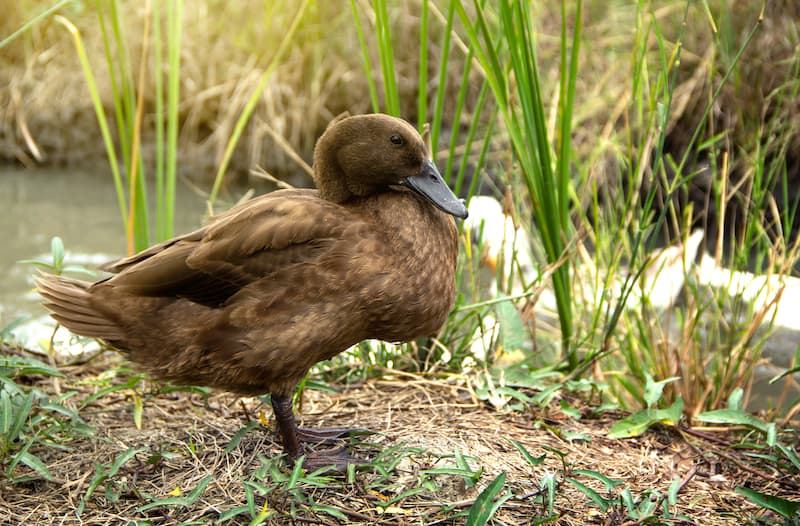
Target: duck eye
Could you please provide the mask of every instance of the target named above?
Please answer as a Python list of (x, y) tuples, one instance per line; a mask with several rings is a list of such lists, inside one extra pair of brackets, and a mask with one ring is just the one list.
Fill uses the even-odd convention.
[(402, 137), (398, 134), (394, 134), (390, 136), (390, 140), (393, 144), (398, 145), (402, 145), (404, 141)]

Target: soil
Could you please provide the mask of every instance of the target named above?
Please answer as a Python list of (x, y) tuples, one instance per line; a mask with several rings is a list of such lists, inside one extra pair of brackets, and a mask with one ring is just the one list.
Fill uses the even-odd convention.
[[(323, 486), (302, 485), (302, 505), (286, 487), (272, 482), (292, 472), (286, 463), (267, 417), (271, 411), (257, 398), (239, 398), (227, 393), (165, 392), (162, 386), (143, 381), (137, 389), (144, 401), (141, 430), (134, 425), (132, 390), (125, 389), (100, 397), (79, 413), (97, 430), (94, 439), (74, 439), (68, 450), (40, 447), (31, 451), (46, 463), (54, 479), (16, 483), (0, 478), (0, 523), (13, 524), (215, 523), (222, 512), (247, 504), (244, 480), (273, 484), (267, 494), (254, 493), (255, 508), (269, 510), (264, 524), (461, 524), (478, 494), (503, 471), (511, 495), (492, 517), (493, 524), (528, 524), (548, 516), (541, 480), (552, 475), (558, 484), (550, 524), (739, 524), (767, 519), (763, 510), (733, 491), (742, 485), (790, 498), (798, 492), (797, 482), (747, 456), (749, 450), (729, 447), (738, 440), (731, 429), (656, 428), (635, 439), (613, 440), (606, 437), (608, 428), (623, 415), (608, 411), (596, 417), (585, 399), (558, 398), (545, 407), (529, 407), (516, 411), (499, 411), (477, 398), (467, 378), (432, 379), (398, 372), (395, 376), (324, 391), (306, 389), (299, 409), (301, 426), (345, 426), (367, 428), (377, 433), (349, 443), (352, 454), (375, 461), (351, 475), (329, 477)], [(98, 375), (120, 366), (120, 356), (109, 352), (88, 363), (64, 368), (65, 378), (27, 378), (41, 390), (50, 393), (75, 390), (79, 401), (96, 392)], [(119, 454), (131, 448), (142, 450), (99, 486), (78, 511), (99, 466), (111, 466)], [(659, 504), (650, 518), (632, 517), (618, 498), (626, 487), (634, 499), (652, 499)], [(156, 499), (188, 494), (210, 474), (210, 482), (194, 504), (140, 508)], [(484, 470), (474, 486), (463, 476), (425, 471), (455, 466), (459, 452), (473, 471)], [(617, 503), (602, 509), (565, 477), (564, 473)], [(582, 470), (592, 470), (622, 483), (611, 493)], [(528, 462), (510, 440), (518, 441), (533, 457), (545, 457), (537, 466)], [(674, 480), (680, 480), (676, 503), (667, 505), (667, 493)], [(249, 524), (251, 519), (246, 512), (230, 519), (226, 524)], [(563, 403), (586, 415), (576, 419), (560, 411)], [(18, 466), (14, 475), (33, 474)], [(336, 508), (338, 515), (325, 512), (323, 506)]]

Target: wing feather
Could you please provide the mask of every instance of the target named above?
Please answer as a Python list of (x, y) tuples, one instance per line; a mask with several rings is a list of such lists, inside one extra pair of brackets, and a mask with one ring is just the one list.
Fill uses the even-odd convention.
[(341, 206), (318, 199), (314, 190), (281, 190), (251, 200), (216, 217), (206, 226), (194, 232), (165, 242), (108, 266), (108, 270), (119, 273), (104, 282), (134, 294), (149, 296), (168, 296), (181, 297), (210, 306), (219, 306), (242, 288), (257, 280), (266, 279), (288, 266), (315, 262), (340, 239), (345, 228), (353, 228), (353, 219)]

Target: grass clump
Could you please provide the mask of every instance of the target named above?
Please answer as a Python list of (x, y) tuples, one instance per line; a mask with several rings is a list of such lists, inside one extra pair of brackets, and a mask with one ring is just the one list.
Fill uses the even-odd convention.
[(69, 443), (81, 437), (92, 437), (93, 431), (80, 416), (73, 404), (74, 391), (52, 395), (41, 390), (25, 386), (24, 379), (31, 376), (42, 376), (54, 379), (64, 376), (54, 368), (36, 359), (6, 354), (10, 349), (5, 349), (0, 359), (0, 436), (0, 464), (3, 468), (3, 475), (12, 483), (16, 484), (38, 479), (53, 480), (52, 475), (45, 462), (39, 455), (49, 449), (69, 450)]

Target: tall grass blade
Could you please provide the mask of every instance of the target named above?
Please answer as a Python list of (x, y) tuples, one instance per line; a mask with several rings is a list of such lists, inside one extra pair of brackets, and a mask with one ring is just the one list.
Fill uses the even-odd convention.
[(93, 107), (97, 118), (106, 151), (109, 158), (109, 165), (111, 169), (123, 224), (127, 221), (128, 215), (125, 196), (123, 188), (122, 177), (119, 171), (119, 164), (108, 124), (108, 120), (97, 90), (97, 86), (79, 30), (68, 19), (58, 14), (54, 19), (70, 32), (87, 82)]
[[(558, 111), (557, 161), (555, 171), (552, 164), (533, 37), (533, 26), (529, 3), (519, 0), (504, 0), (495, 6), (499, 13), (500, 29), (494, 33), (487, 24), (489, 6), (485, 9), (475, 0), (476, 17), (470, 17), (462, 5), (455, 6), (473, 49), (484, 71), (511, 140), (512, 146), (520, 167), (549, 264), (559, 264), (552, 276), (561, 332), (562, 350), (571, 371), (578, 366), (577, 353), (571, 348), (572, 326), (572, 301), (569, 258), (563, 257), (567, 242), (571, 237), (571, 224), (569, 220), (571, 125), (572, 105), (574, 101), (575, 81), (581, 22), (581, 2), (578, 2), (572, 44), (571, 63), (567, 65), (566, 9), (563, 2), (561, 84)], [(513, 85), (506, 82), (508, 71), (513, 73)]]
[(428, 51), (428, 29), (429, 11), (428, 0), (421, 0), (420, 27), (420, 46), (419, 61), (418, 84), (418, 101), (417, 114), (418, 130), (422, 132), (427, 121), (427, 105)]
[[(145, 187), (144, 173), (140, 163), (141, 130), (144, 105), (144, 85), (146, 77), (147, 54), (148, 50), (150, 19), (146, 12), (143, 33), (142, 48), (140, 60), (140, 68), (136, 93), (135, 114), (131, 132), (132, 139), (130, 164), (128, 169), (129, 177), (129, 194), (131, 202), (128, 219), (127, 230), (128, 254), (132, 254), (136, 248), (146, 248), (148, 241), (147, 236), (142, 240), (137, 239), (136, 230), (140, 230), (142, 221), (147, 225), (147, 201), (143, 191)], [(134, 247), (134, 239), (143, 242), (145, 246)], [(144, 209), (144, 216), (140, 216), (142, 209)]]
[[(469, 78), (474, 54), (471, 49), (467, 55), (463, 71), (455, 108), (451, 122), (452, 127), (449, 147), (444, 176), (445, 181), (449, 184), (456, 155), (455, 151), (458, 144), (459, 135), (459, 129), (462, 111), (464, 107), (469, 87)], [(465, 151), (466, 157), (469, 151)]]
[(177, 169), (178, 118), (180, 86), (180, 51), (182, 32), (183, 4), (182, 0), (169, 0), (167, 7), (167, 27), (168, 39), (167, 43), (168, 65), (167, 91), (166, 174), (164, 182), (162, 212), (163, 222), (160, 229), (164, 239), (172, 237), (174, 226), (174, 212)]
[(436, 96), (433, 117), (433, 121), (431, 127), (431, 156), (435, 160), (438, 150), (438, 141), (441, 129), (442, 117), (447, 81), (447, 66), (448, 66), (454, 16), (457, 7), (461, 7), (461, 0), (449, 0), (448, 6), (442, 44), (438, 76)]
[(350, 0), (353, 18), (360, 47), (362, 56), (362, 63), (364, 68), (370, 96), (372, 111), (376, 113), (380, 111), (380, 106), (377, 93), (377, 89), (375, 83), (374, 73), (369, 56), (369, 49), (366, 42), (359, 12), (356, 4), (356, 0)]
[(11, 34), (0, 41), (0, 49), (2, 49), (30, 28), (59, 10), (66, 5), (71, 3), (75, 0), (60, 0), (60, 1), (36, 15), (26, 22)]
[(256, 88), (246, 104), (244, 109), (236, 123), (232, 134), (228, 141), (208, 199), (209, 207), (213, 206), (222, 184), (226, 171), (234, 150), (261, 96), (278, 64), (287, 51), (309, 4), (309, 0), (303, 0), (279, 46), (262, 75)]
[[(117, 126), (120, 136), (120, 147), (127, 172), (129, 190), (128, 195), (128, 208), (129, 214), (126, 220), (127, 250), (129, 254), (137, 250), (141, 250), (149, 246), (149, 226), (144, 165), (139, 156), (134, 156), (133, 150), (136, 140), (136, 94), (126, 38), (117, 1), (103, 2), (96, 0), (96, 8), (103, 35), (104, 52), (110, 74)], [(106, 17), (106, 8), (110, 11)], [(110, 35), (107, 26), (110, 25)]]
[(393, 48), (391, 38), (391, 31), (389, 18), (386, 5), (386, 0), (373, 0), (373, 7), (376, 18), (376, 30), (378, 38), (378, 46), (381, 63), (382, 74), (384, 89), (384, 101), (387, 113), (394, 116), (400, 117), (400, 110), (399, 97), (395, 72)]
[(154, 117), (155, 137), (155, 165), (154, 169), (156, 201), (156, 232), (157, 240), (164, 240), (168, 238), (165, 213), (166, 200), (165, 193), (165, 127), (164, 91), (163, 70), (163, 53), (161, 9), (162, 2), (158, 0), (152, 4), (153, 46), (154, 50), (154, 82), (155, 92), (154, 97), (155, 113)]

